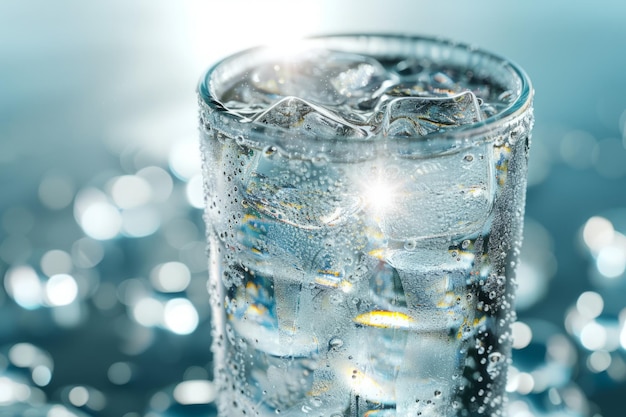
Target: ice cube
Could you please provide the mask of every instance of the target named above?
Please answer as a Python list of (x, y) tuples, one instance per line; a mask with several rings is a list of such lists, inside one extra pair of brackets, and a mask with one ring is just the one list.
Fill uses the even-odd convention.
[(394, 85), (387, 89), (384, 93), (388, 98), (401, 97), (412, 97), (431, 96), (435, 95), (428, 91), (428, 85), (425, 83), (420, 83), (417, 82), (413, 83), (402, 83)]
[(329, 80), (333, 86), (341, 95), (351, 98), (358, 98), (376, 96), (376, 92), (394, 80), (393, 76), (377, 61), (371, 58), (362, 56), (345, 54), (333, 54), (330, 60), (326, 63), (336, 74)]
[(384, 115), (382, 123), (382, 131), (384, 136), (422, 136), (435, 132), (453, 129), (460, 126), (475, 123), (481, 121), (481, 114), (478, 101), (472, 92), (468, 91), (449, 97), (402, 97), (393, 99), (384, 105)]
[(360, 138), (368, 136), (366, 130), (345, 120), (338, 115), (320, 106), (296, 97), (285, 97), (266, 110), (254, 117), (253, 121), (289, 129), (292, 131), (316, 136), (329, 137), (337, 136), (342, 137)]
[(250, 78), (252, 87), (261, 92), (275, 97), (298, 96), (326, 105), (340, 105), (349, 100), (361, 98), (367, 95), (371, 95), (378, 90), (392, 77), (379, 62), (374, 59), (360, 55), (337, 52), (313, 50), (302, 53), (290, 59), (270, 65), (261, 66), (252, 72)]
[(495, 166), (493, 152), (490, 144), (480, 143), (464, 149), (426, 159), (397, 159), (392, 165), (387, 161), (372, 161), (371, 165), (364, 167), (355, 181), (364, 203), (364, 208), (369, 217), (376, 221), (384, 237), (382, 241), (396, 240), (400, 243), (436, 237), (469, 236), (482, 231), (487, 224), (495, 193)]
[[(396, 386), (403, 389), (396, 389), (396, 410), (399, 415), (407, 416), (411, 415), (424, 416), (448, 416), (457, 414), (453, 407), (455, 390), (461, 379), (459, 374), (463, 364), (459, 361), (464, 357), (458, 354), (462, 348), (461, 343), (448, 335), (444, 330), (439, 333), (428, 333), (408, 332), (405, 345), (404, 356), (396, 381)], [(416, 379), (420, 383), (415, 383)]]
[(244, 117), (250, 117), (262, 111), (276, 101), (278, 97), (273, 94), (268, 94), (255, 88), (248, 82), (243, 82), (235, 85), (223, 94), (222, 101), (225, 107), (230, 110), (235, 112)]
[(383, 308), (396, 311), (401, 311), (407, 307), (405, 292), (399, 275), (397, 270), (384, 261), (380, 261), (374, 269), (373, 273), (370, 278), (370, 296)]
[(393, 68), (397, 73), (403, 77), (414, 77), (422, 74), (425, 69), (426, 61), (410, 58), (405, 60), (399, 61)]

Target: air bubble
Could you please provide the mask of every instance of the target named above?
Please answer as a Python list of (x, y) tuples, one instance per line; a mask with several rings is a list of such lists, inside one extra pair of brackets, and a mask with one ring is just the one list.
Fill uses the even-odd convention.
[(311, 400), (311, 404), (316, 407), (320, 407), (323, 405), (323, 401), (318, 397), (312, 397)]
[(330, 296), (330, 302), (336, 305), (340, 304), (344, 301), (344, 297), (342, 293), (338, 292), (333, 292)]
[(276, 146), (271, 145), (266, 147), (263, 150), (263, 155), (266, 157), (270, 157), (276, 154), (277, 150), (278, 150)]
[(470, 154), (467, 155), (462, 159), (466, 162), (472, 162), (474, 158), (474, 156)]
[(337, 337), (334, 337), (330, 339), (329, 344), (329, 348), (335, 350), (336, 350), (342, 347), (344, 344), (343, 340)]
[(406, 240), (404, 244), (404, 249), (411, 251), (415, 250), (417, 246), (417, 244), (415, 240)]

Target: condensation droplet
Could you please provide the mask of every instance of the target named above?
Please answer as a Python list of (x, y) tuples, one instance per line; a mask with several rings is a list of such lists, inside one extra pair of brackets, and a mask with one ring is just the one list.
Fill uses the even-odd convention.
[(319, 155), (315, 157), (313, 157), (311, 161), (314, 166), (323, 166), (327, 164), (328, 162), (328, 158), (324, 155)]
[(337, 337), (332, 337), (329, 342), (329, 346), (330, 348), (335, 350), (340, 348), (342, 347), (344, 343), (343, 340)]

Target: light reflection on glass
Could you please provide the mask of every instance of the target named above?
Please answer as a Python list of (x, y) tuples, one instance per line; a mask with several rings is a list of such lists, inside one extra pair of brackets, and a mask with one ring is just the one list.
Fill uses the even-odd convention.
[(388, 207), (393, 207), (396, 194), (397, 185), (394, 185), (379, 179), (362, 185), (364, 203), (368, 207), (375, 213), (383, 213)]

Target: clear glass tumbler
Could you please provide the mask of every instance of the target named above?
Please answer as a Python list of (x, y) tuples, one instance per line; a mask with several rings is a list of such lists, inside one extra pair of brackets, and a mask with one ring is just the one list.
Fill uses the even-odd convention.
[(340, 35), (305, 39), (284, 48), (261, 47), (242, 52), (216, 63), (198, 85), (210, 271), (209, 288), (213, 325), (213, 350), (221, 416), (503, 416), (514, 307), (515, 271), (521, 243), (533, 94), (529, 78), (510, 61), (476, 48), (439, 39), (388, 35)]

